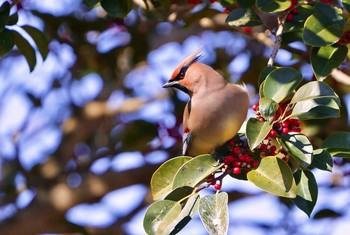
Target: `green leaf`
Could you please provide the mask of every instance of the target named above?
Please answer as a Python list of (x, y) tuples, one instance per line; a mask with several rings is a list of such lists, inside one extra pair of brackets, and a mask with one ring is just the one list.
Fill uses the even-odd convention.
[(270, 67), (266, 67), (261, 71), (259, 75), (258, 82), (259, 88), (263, 82), (270, 73), (276, 69), (278, 68), (276, 67), (272, 66)]
[(247, 123), (246, 128), (246, 135), (248, 142), (248, 144), (251, 150), (255, 149), (265, 138), (268, 134), (272, 128), (272, 126), (273, 126), (271, 122), (260, 122), (258, 119), (254, 118), (250, 118)]
[(264, 95), (265, 97), (269, 97), (270, 98), (276, 102), (279, 103), (284, 99), (290, 94), (292, 93), (295, 88), (299, 85), (302, 80), (302, 77), (300, 73), (296, 70), (292, 68), (284, 67), (280, 68), (278, 68), (271, 72), (267, 77), (265, 81), (263, 89)]
[(205, 179), (211, 174), (221, 167), (218, 165), (216, 160), (209, 154), (202, 155), (197, 156), (184, 164), (183, 166), (179, 168), (175, 176), (172, 187), (174, 189), (178, 187), (187, 186), (194, 187), (201, 183)]
[(342, 3), (345, 9), (349, 12), (350, 12), (350, 0), (341, 0)]
[(291, 4), (290, 0), (256, 0), (256, 5), (261, 11), (266, 12), (280, 12), (286, 10)]
[(164, 200), (179, 201), (187, 196), (191, 195), (195, 189), (195, 188), (187, 186), (183, 186), (183, 187), (176, 188), (167, 195), (164, 199)]
[(258, 15), (252, 10), (248, 8), (237, 8), (230, 12), (226, 19), (226, 23), (231, 26), (242, 27), (242, 26), (247, 27), (251, 27), (256, 26), (264, 24), (263, 23)]
[[(307, 18), (312, 14), (316, 12), (317, 12), (317, 5), (316, 7), (313, 5), (308, 4), (306, 5), (301, 5), (296, 8), (298, 13), (293, 15), (293, 17), (292, 21), (285, 21), (284, 24), (283, 32), (294, 32), (298, 30), (304, 29), (304, 24)], [(282, 43), (284, 43), (283, 40), (282, 38)], [(302, 37), (299, 38), (302, 39)]]
[(14, 34), (12, 30), (9, 30), (5, 28), (4, 30), (0, 32), (0, 56), (4, 56), (5, 55), (10, 51), (11, 51), (15, 44), (15, 38)]
[(294, 95), (290, 103), (296, 103), (302, 101), (313, 99), (322, 98), (330, 98), (334, 100), (338, 105), (340, 105), (340, 101), (338, 96), (332, 89), (332, 88), (325, 83), (320, 81), (312, 81), (307, 83), (298, 89)]
[(247, 175), (248, 180), (250, 181), (258, 187), (265, 191), (278, 196), (290, 198), (296, 198), (296, 185), (293, 176), (293, 174), (288, 164), (281, 159), (274, 156), (269, 156), (262, 159), (257, 169), (251, 170)]
[(89, 7), (93, 7), (94, 6), (102, 0), (84, 0), (84, 1)]
[(317, 47), (312, 48), (311, 55), (311, 64), (313, 68), (315, 74), (318, 79), (318, 80), (322, 80), (326, 78), (332, 71), (334, 69), (341, 65), (346, 58), (348, 52), (348, 48), (346, 46), (340, 45), (327, 45), (329, 46)]
[(274, 101), (271, 99), (267, 97), (264, 97), (260, 99), (259, 106), (259, 110), (261, 114), (262, 117), (269, 121), (272, 120), (276, 113), (276, 112), (279, 108), (279, 104)]
[(169, 234), (170, 235), (174, 235), (181, 231), (190, 221), (198, 211), (200, 198), (198, 194), (196, 194), (188, 199), (188, 201), (183, 209), (172, 225), (175, 225), (172, 227), (174, 227)]
[(150, 185), (154, 201), (155, 200), (159, 199), (161, 196), (171, 191), (172, 189), (172, 184), (176, 173), (181, 166), (193, 158), (186, 156), (179, 156), (181, 157), (176, 157), (169, 160), (165, 162), (154, 172), (152, 176)]
[(36, 64), (36, 56), (35, 51), (34, 49), (22, 35), (15, 31), (13, 31), (14, 33), (15, 39), (15, 43), (20, 52), (23, 54), (26, 59), (30, 69), (30, 71), (33, 71)]
[(255, 5), (255, 1), (257, 0), (237, 0), (238, 5), (243, 8), (249, 8)]
[(18, 20), (18, 14), (16, 11), (15, 13), (11, 15), (8, 19), (7, 25), (9, 25), (9, 26), (17, 24)]
[(116, 0), (102, 0), (101, 3), (102, 8), (109, 14), (112, 16), (119, 18), (123, 18), (131, 11), (133, 2), (132, 0), (114, 1)]
[(300, 163), (303, 168), (307, 168), (311, 163), (313, 158), (313, 148), (308, 138), (304, 135), (300, 133), (296, 132), (289, 132), (291, 133), (281, 135), (280, 142), (285, 150), (296, 160)]
[(224, 192), (220, 192), (222, 193), (217, 193), (213, 195), (207, 195), (200, 199), (199, 206), (199, 214), (202, 222), (209, 234), (214, 235), (223, 235), (227, 234), (229, 225), (228, 201), (228, 195)]
[(327, 171), (332, 172), (333, 165), (333, 161), (332, 157), (329, 152), (323, 149), (317, 149), (313, 151), (313, 159), (311, 165), (311, 167), (319, 168), (318, 169)]
[(339, 107), (337, 103), (334, 99), (330, 98), (315, 98), (317, 99), (313, 99), (301, 101), (296, 103), (290, 116), (291, 117), (296, 117), (301, 120), (316, 119), (335, 118), (339, 117), (340, 113), (339, 112)]
[(319, 47), (333, 44), (339, 40), (343, 33), (344, 21), (343, 17), (339, 11), (330, 5), (326, 4), (319, 3), (318, 6), (317, 12), (308, 17), (305, 23), (304, 28), (303, 37), (304, 43), (312, 46)]
[(340, 157), (349, 158), (350, 156), (350, 132), (335, 132), (326, 138), (322, 146), (322, 147), (334, 157)]
[(9, 2), (7, 2), (7, 1), (3, 3), (0, 8), (0, 32), (7, 24), (10, 12), (10, 10), (11, 6)]
[(297, 207), (303, 211), (310, 217), (316, 203), (318, 194), (318, 190), (317, 183), (314, 176), (311, 171), (303, 171), (299, 170), (294, 173), (294, 175), (295, 181), (297, 185), (297, 195), (295, 199), (293, 199), (294, 202)]
[(48, 41), (44, 33), (37, 29), (33, 27), (28, 25), (21, 26), (32, 38), (36, 44), (39, 51), (42, 56), (43, 60), (45, 60), (48, 54), (49, 50), (48, 45)]
[(146, 211), (143, 223), (144, 228), (147, 234), (152, 235), (169, 234), (170, 230), (172, 229), (171, 225), (174, 221), (179, 215), (181, 211), (181, 205), (176, 202), (167, 200), (158, 201), (153, 203)]

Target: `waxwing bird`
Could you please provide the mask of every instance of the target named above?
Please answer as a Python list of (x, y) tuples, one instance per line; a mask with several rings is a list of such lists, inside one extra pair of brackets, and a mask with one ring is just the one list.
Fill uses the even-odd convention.
[(185, 106), (183, 117), (183, 155), (194, 156), (202, 154), (213, 153), (215, 149), (223, 145), (229, 140), (236, 135), (246, 118), (249, 105), (249, 99), (246, 87), (228, 83), (220, 74), (210, 67), (198, 61), (201, 55), (196, 52), (185, 59), (174, 71), (169, 81), (163, 85), (163, 88), (174, 87), (188, 94), (190, 98), (189, 102)]

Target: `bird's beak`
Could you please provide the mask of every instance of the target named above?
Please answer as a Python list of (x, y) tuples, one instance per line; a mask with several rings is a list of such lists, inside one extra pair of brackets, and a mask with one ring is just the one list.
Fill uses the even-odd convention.
[(175, 87), (179, 84), (178, 81), (169, 81), (162, 86), (164, 88)]

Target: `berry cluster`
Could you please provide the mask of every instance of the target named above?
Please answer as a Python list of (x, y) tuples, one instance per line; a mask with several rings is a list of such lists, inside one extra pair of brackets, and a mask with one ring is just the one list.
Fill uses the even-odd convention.
[[(293, 118), (284, 119), (284, 115), (288, 115), (290, 111), (288, 109), (288, 105), (285, 103), (280, 103), (279, 108), (273, 118), (274, 122), (273, 127), (270, 132), (268, 136), (269, 137), (274, 138), (278, 135), (284, 134), (288, 134), (290, 132), (301, 132), (300, 124), (301, 126), (300, 120)], [(259, 111), (259, 102), (258, 104), (254, 104), (252, 107), (253, 110), (256, 111), (256, 116), (259, 121), (264, 122), (266, 121), (261, 115)]]
[(288, 9), (290, 10), (290, 11), (286, 17), (286, 21), (292, 21), (294, 17), (294, 15), (297, 15), (298, 13), (298, 9), (296, 7), (298, 3), (298, 0), (291, 0), (291, 4)]
[(224, 159), (224, 164), (225, 162), (224, 169), (225, 171), (231, 174), (238, 175), (242, 173), (242, 172), (246, 172), (250, 171), (250, 170), (258, 167), (259, 163), (259, 161), (254, 159), (252, 155), (247, 151), (249, 147), (245, 145), (247, 144), (243, 142), (238, 143), (234, 143), (234, 141), (230, 141), (229, 144), (232, 148), (231, 153), (227, 156)]

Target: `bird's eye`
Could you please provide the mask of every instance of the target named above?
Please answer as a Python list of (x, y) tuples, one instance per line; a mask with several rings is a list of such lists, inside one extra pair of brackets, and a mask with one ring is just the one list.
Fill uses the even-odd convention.
[(178, 75), (178, 80), (179, 80), (183, 79), (189, 66), (183, 66), (180, 71)]

